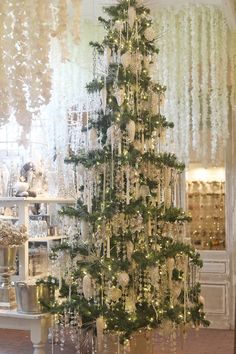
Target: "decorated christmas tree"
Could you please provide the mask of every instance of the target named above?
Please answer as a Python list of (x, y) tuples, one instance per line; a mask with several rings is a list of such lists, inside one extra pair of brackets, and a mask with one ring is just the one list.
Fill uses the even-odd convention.
[(105, 353), (104, 338), (105, 333), (117, 334), (120, 342), (126, 348), (134, 334), (141, 330), (162, 329), (164, 333), (171, 335), (178, 328), (185, 328), (189, 323), (196, 326), (209, 324), (204, 317), (200, 287), (196, 280), (196, 268), (202, 265), (199, 256), (186, 240), (185, 224), (191, 220), (179, 207), (179, 183), (184, 167), (173, 154), (164, 152), (166, 130), (173, 127), (161, 112), (166, 88), (153, 80), (153, 72), (157, 59), (158, 50), (155, 45), (156, 38), (149, 9), (142, 5), (142, 0), (120, 0), (116, 5), (104, 8), (109, 19), (98, 18), (100, 22), (105, 26), (106, 34), (102, 42), (89, 43), (97, 53), (99, 63), (103, 62), (103, 70), (101, 75), (97, 74), (87, 86), (88, 93), (93, 101), (98, 96), (101, 108), (89, 115), (89, 120), (82, 124), (83, 143), (79, 151), (70, 151), (67, 163), (73, 164), (77, 175), (76, 179), (79, 198), (75, 207), (65, 207), (60, 214), (70, 216), (74, 226), (74, 234), (70, 241), (59, 246), (54, 252), (53, 258), (59, 261), (61, 269), (61, 295), (64, 299), (61, 304), (54, 304), (52, 310), (59, 315), (59, 326), (69, 327), (78, 352), (82, 349), (80, 343), (85, 333), (95, 333), (91, 352)]

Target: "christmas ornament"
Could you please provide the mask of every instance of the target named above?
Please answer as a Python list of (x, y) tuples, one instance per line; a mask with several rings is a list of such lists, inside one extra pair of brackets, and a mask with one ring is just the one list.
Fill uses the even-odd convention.
[(129, 137), (130, 142), (133, 142), (135, 137), (135, 123), (134, 121), (130, 119), (128, 123), (126, 124), (126, 128), (128, 135), (128, 139)]
[(89, 274), (86, 274), (83, 278), (83, 285), (82, 283), (83, 290), (83, 294), (86, 300), (89, 300), (91, 297), (92, 299), (93, 293), (92, 278), (91, 277)]
[(156, 34), (153, 28), (149, 27), (148, 26), (144, 32), (144, 35), (147, 40), (151, 42), (152, 41), (155, 39), (156, 35)]
[(132, 56), (130, 52), (128, 52), (124, 53), (121, 57), (121, 62), (125, 69), (127, 69), (129, 65), (130, 65), (132, 60)]
[(142, 63), (143, 55), (139, 52), (134, 53), (136, 54), (132, 54), (132, 58), (130, 66), (131, 71), (136, 74), (136, 73), (140, 73), (142, 69)]
[(146, 70), (149, 70), (150, 66), (150, 61), (151, 61), (149, 56), (144, 56), (143, 58), (144, 66)]
[(120, 20), (116, 20), (114, 26), (115, 29), (119, 31), (122, 31), (123, 27), (124, 26), (122, 21)]
[(110, 300), (116, 302), (120, 299), (122, 295), (122, 290), (117, 287), (111, 287), (108, 291), (107, 297), (109, 301)]
[(129, 281), (129, 277), (128, 273), (127, 273), (123, 271), (123, 272), (118, 273), (117, 280), (119, 284), (123, 287), (126, 287), (128, 285)]
[(203, 304), (204, 306), (205, 304), (205, 299), (201, 294), (198, 298), (199, 303)]
[(129, 240), (126, 244), (127, 252), (127, 257), (130, 262), (131, 260), (131, 259), (134, 249), (134, 244), (130, 241)]
[(128, 296), (127, 298), (126, 296), (125, 305), (125, 309), (128, 313), (132, 313), (135, 312), (136, 308), (136, 305), (133, 298), (131, 297), (133, 296)]
[(149, 275), (151, 280), (151, 284), (156, 288), (158, 288), (159, 287), (160, 273), (159, 267), (153, 267), (149, 269)]
[(103, 111), (105, 114), (107, 103), (107, 91), (106, 87), (103, 87), (101, 91), (100, 90), (100, 95), (102, 106)]
[(117, 88), (115, 97), (116, 97), (117, 102), (120, 107), (124, 102), (125, 98), (125, 87), (123, 86), (118, 88)]
[(111, 47), (105, 47), (104, 50), (104, 62), (107, 67), (109, 66), (111, 59), (112, 52), (110, 48)]
[(128, 9), (128, 22), (130, 27), (133, 28), (136, 18), (136, 11), (134, 7), (130, 6)]

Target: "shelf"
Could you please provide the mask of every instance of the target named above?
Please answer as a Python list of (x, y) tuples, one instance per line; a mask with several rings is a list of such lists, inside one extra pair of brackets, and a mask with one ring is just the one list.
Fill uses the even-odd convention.
[[(3, 212), (0, 216), (0, 220), (7, 220), (7, 219), (13, 223), (17, 220), (19, 220), (19, 224), (24, 224), (29, 231), (30, 229), (30, 220), (38, 220), (39, 216), (44, 220), (48, 221), (47, 225), (51, 225), (49, 218), (56, 216), (63, 205), (69, 205), (74, 206), (76, 203), (76, 198), (71, 197), (69, 198), (61, 198), (45, 196), (42, 195), (35, 198), (29, 197), (0, 197), (0, 206), (12, 208), (13, 207), (17, 209), (17, 216), (14, 212), (5, 217)], [(63, 240), (67, 240), (69, 237), (65, 235), (65, 230), (61, 235), (53, 233), (57, 231), (56, 227), (55, 230), (50, 230), (52, 235), (40, 237), (40, 232), (38, 237), (32, 237), (32, 233), (27, 235), (28, 239), (20, 248), (19, 246), (17, 269), (17, 275), (12, 276), (12, 280), (17, 281), (21, 280), (26, 282), (33, 273), (35, 273), (37, 277), (42, 275), (40, 269), (40, 274), (38, 274), (39, 266), (43, 268), (47, 267), (46, 258), (47, 260), (46, 254), (48, 254), (53, 246), (57, 243), (61, 243)], [(31, 213), (31, 207), (36, 206), (35, 204), (41, 204), (45, 203), (45, 210), (42, 210), (45, 214), (35, 215)], [(41, 250), (40, 260), (36, 259), (38, 263), (32, 263), (32, 249), (40, 250), (39, 246), (43, 246), (44, 251)], [(38, 257), (35, 253), (35, 257), (38, 258)], [(8, 215), (7, 211), (5, 215)], [(52, 222), (53, 225), (56, 222)], [(46, 231), (44, 235), (47, 235)]]
[(22, 201), (26, 202), (30, 204), (35, 203), (46, 203), (65, 204), (72, 204), (76, 202), (76, 199), (72, 198), (65, 198), (49, 197), (45, 197), (41, 196), (43, 197), (34, 197), (36, 198), (30, 197), (0, 197), (0, 203), (5, 202), (18, 202)]
[(17, 220), (20, 218), (12, 216), (7, 216), (1, 215), (0, 218), (0, 220)]
[(54, 240), (58, 240), (63, 239), (69, 237), (65, 235), (60, 235), (62, 236), (54, 236), (38, 237), (32, 237), (28, 238), (28, 241), (31, 242), (40, 242)]

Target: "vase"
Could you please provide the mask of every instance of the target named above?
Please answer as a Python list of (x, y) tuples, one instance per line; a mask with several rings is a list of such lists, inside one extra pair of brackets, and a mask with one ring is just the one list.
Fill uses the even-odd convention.
[(1, 246), (0, 247), (0, 302), (0, 308), (3, 309), (12, 309), (16, 307), (16, 303), (15, 288), (12, 286), (11, 281), (11, 275), (15, 273), (16, 267), (16, 255), (17, 247)]

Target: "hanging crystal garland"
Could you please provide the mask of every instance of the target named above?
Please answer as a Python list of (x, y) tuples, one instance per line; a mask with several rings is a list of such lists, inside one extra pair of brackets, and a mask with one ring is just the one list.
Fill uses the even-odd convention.
[(1, 59), (1, 66), (0, 73), (2, 90), (1, 91), (1, 110), (0, 125), (8, 122), (10, 115), (14, 116), (17, 122), (22, 129), (22, 134), (19, 140), (19, 144), (26, 145), (31, 127), (31, 122), (40, 112), (41, 108), (49, 103), (52, 91), (52, 70), (50, 67), (51, 36), (58, 39), (63, 49), (61, 52), (63, 60), (69, 60), (73, 54), (73, 51), (69, 52), (66, 48), (66, 42), (71, 43), (74, 48), (78, 45), (80, 38), (80, 28), (79, 24), (81, 11), (80, 12), (81, 0), (73, 0), (70, 4), (67, 1), (61, 0), (52, 4), (51, 1), (31, 0), (14, 1), (2, 0), (0, 6), (0, 12), (1, 22), (0, 29), (1, 37), (0, 41)]
[[(172, 117), (177, 133), (173, 136), (174, 144), (172, 149), (187, 162), (193, 156), (204, 160), (217, 159), (218, 154), (223, 148), (228, 135), (228, 126), (227, 122), (229, 109), (228, 101), (229, 93), (227, 85), (229, 75), (234, 76), (233, 71), (228, 71), (229, 47), (229, 30), (226, 20), (220, 10), (212, 6), (200, 5), (191, 5), (180, 8), (177, 12), (170, 9), (161, 9), (156, 15), (156, 27), (161, 34), (157, 41), (160, 51), (158, 61), (162, 70), (158, 72), (159, 79), (168, 86), (165, 114)], [(211, 157), (206, 153), (211, 149)], [(203, 148), (199, 150), (199, 143)], [(181, 145), (181, 151), (178, 150)], [(170, 45), (173, 41), (174, 45)]]

